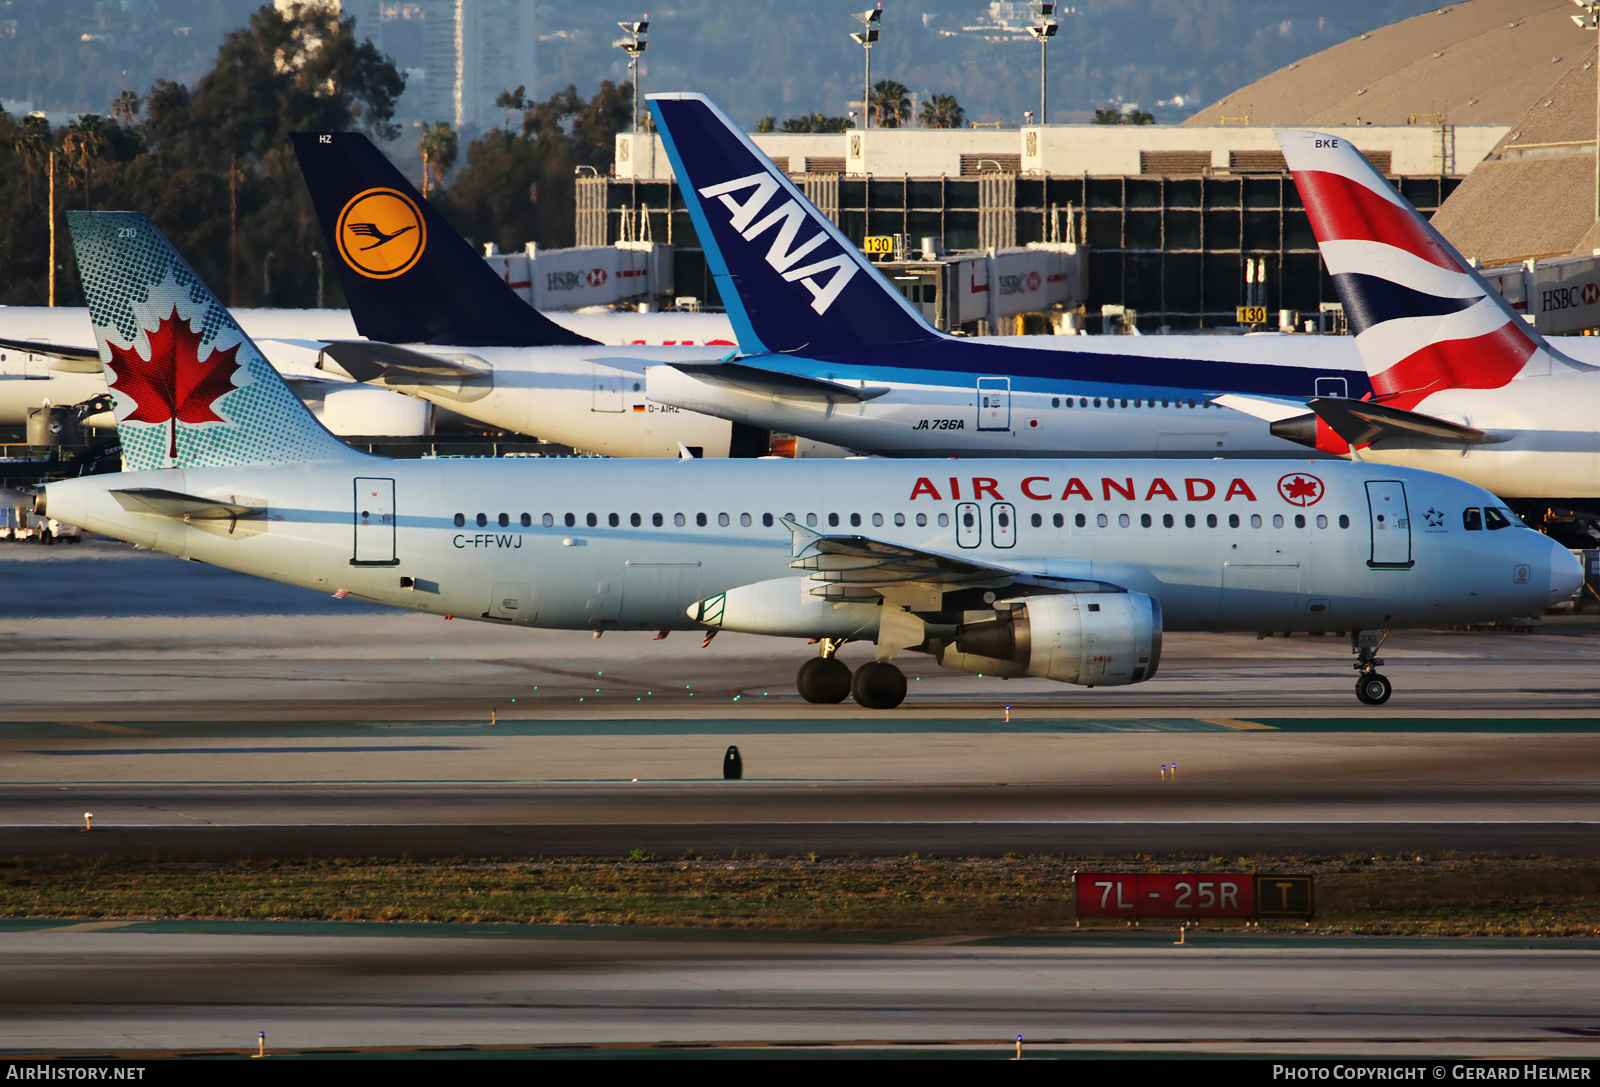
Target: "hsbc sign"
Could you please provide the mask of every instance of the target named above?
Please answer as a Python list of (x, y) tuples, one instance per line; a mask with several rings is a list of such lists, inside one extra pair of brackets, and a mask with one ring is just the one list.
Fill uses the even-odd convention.
[(1540, 290), (1541, 312), (1550, 313), (1592, 305), (1600, 301), (1600, 285), (1592, 282), (1579, 285), (1558, 287)]
[(1600, 328), (1600, 255), (1555, 258), (1483, 270), (1484, 278), (1498, 290), (1514, 310), (1530, 319), (1539, 332), (1546, 335), (1564, 335)]

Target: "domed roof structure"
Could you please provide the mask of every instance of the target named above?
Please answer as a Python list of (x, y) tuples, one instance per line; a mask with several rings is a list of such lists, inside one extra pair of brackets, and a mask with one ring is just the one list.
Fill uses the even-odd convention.
[(1285, 67), (1232, 93), (1184, 121), (1188, 125), (1248, 124), (1259, 126), (1312, 128), (1356, 124), (1401, 125), (1410, 123), (1513, 124), (1543, 90), (1584, 59), (1596, 40), (1594, 32), (1580, 29), (1570, 18), (1577, 10), (1569, 0), (1470, 0), (1373, 30)]

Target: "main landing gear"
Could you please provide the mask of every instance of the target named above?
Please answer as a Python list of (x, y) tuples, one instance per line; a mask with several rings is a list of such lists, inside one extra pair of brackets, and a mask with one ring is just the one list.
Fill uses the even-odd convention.
[(1353, 631), (1351, 635), (1352, 651), (1357, 654), (1357, 660), (1351, 665), (1358, 673), (1355, 692), (1359, 701), (1367, 705), (1382, 705), (1388, 701), (1392, 693), (1392, 684), (1389, 679), (1375, 670), (1385, 662), (1375, 654), (1387, 636), (1387, 631)]
[(799, 669), (796, 682), (799, 695), (808, 702), (819, 704), (837, 704), (852, 695), (859, 706), (870, 709), (892, 709), (903, 703), (907, 688), (906, 678), (899, 668), (890, 663), (874, 661), (863, 665), (854, 672), (835, 656), (845, 639), (823, 639), (821, 654), (806, 661)]

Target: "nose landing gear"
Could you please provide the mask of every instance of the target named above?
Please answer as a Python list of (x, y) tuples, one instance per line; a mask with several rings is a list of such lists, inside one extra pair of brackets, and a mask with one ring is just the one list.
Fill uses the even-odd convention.
[(1359, 702), (1368, 705), (1382, 705), (1388, 701), (1392, 693), (1392, 684), (1389, 679), (1375, 670), (1385, 662), (1375, 655), (1387, 636), (1387, 631), (1353, 631), (1351, 635), (1352, 651), (1357, 654), (1357, 660), (1351, 665), (1358, 673), (1355, 692)]

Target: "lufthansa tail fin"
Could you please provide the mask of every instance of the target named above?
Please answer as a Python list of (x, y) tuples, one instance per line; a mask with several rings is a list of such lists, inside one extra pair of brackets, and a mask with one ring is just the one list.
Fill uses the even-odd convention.
[(1519, 378), (1547, 375), (1556, 369), (1589, 370), (1552, 348), (1346, 139), (1322, 133), (1279, 129), (1277, 135), (1378, 399), (1401, 408), (1410, 408), (1431, 393), (1450, 388), (1495, 389)]
[(359, 333), (368, 339), (391, 343), (422, 343), (467, 346), (578, 346), (596, 343), (553, 322), (520, 298), (400, 173), (364, 134), (353, 132), (291, 134), (299, 161)]
[(137, 213), (72, 211), (66, 214), (100, 355), (115, 404), (125, 470), (223, 467), (232, 465), (366, 459), (327, 431), (288, 387), (219, 301), (147, 218)]
[(826, 353), (939, 338), (939, 334), (884, 280), (859, 251), (731, 121), (704, 96), (693, 94), (651, 95), (648, 103), (743, 353), (780, 352)]

